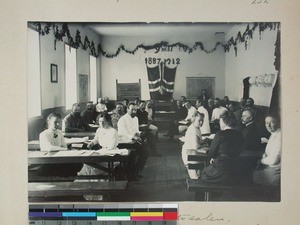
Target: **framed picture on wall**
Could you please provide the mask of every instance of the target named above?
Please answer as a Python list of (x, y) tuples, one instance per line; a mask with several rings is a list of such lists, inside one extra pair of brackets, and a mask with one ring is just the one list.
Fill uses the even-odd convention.
[(50, 66), (50, 70), (51, 82), (54, 83), (58, 83), (58, 68), (56, 64), (51, 64)]

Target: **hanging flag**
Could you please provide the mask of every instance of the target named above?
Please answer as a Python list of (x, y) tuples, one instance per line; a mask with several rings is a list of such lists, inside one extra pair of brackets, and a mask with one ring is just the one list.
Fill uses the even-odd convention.
[(153, 100), (166, 100), (166, 101), (171, 99), (173, 95), (175, 76), (177, 67), (175, 68), (169, 68), (162, 63), (161, 63), (155, 67), (151, 68), (147, 66), (148, 78), (150, 97)]

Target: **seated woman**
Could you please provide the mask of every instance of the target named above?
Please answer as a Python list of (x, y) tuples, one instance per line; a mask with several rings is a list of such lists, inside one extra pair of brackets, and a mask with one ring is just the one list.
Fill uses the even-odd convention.
[[(96, 132), (94, 139), (89, 143), (87, 147), (90, 148), (98, 144), (100, 145), (102, 150), (109, 150), (116, 149), (118, 144), (118, 134), (117, 130), (112, 127), (112, 122), (111, 115), (107, 113), (100, 113), (99, 118), (98, 116), (99, 127)], [(96, 175), (105, 174), (106, 172), (102, 170), (84, 164), (83, 168), (78, 173), (78, 175)], [(104, 163), (97, 163), (99, 166), (106, 167), (108, 163), (102, 162)]]
[[(185, 135), (185, 142), (182, 148), (182, 159), (187, 169), (188, 167), (188, 163), (193, 163), (192, 161), (188, 162), (187, 157), (188, 156), (187, 151), (189, 149), (193, 150), (197, 150), (201, 148), (200, 145), (202, 141), (201, 133), (200, 128), (202, 126), (204, 118), (204, 114), (200, 113), (197, 111), (192, 115), (191, 120), (191, 124), (188, 128)], [(188, 169), (188, 173), (190, 178), (193, 179), (198, 179), (200, 175), (200, 171), (193, 169)]]
[[(52, 151), (67, 150), (67, 145), (66, 145), (62, 131), (59, 129), (61, 121), (61, 115), (56, 113), (52, 113), (48, 115), (46, 121), (47, 125), (47, 129), (40, 133), (39, 137), (40, 147), (41, 151)], [(76, 175), (77, 171), (81, 170), (82, 164), (53, 164), (49, 165), (41, 165), (38, 171), (38, 174), (48, 176), (52, 175), (53, 176), (69, 176)]]
[(232, 182), (235, 175), (235, 168), (237, 163), (238, 157), (241, 151), (243, 143), (243, 137), (241, 133), (234, 129), (237, 122), (235, 116), (231, 113), (225, 110), (220, 116), (220, 122), (219, 120), (221, 130), (216, 134), (207, 153), (210, 158), (211, 156), (210, 165), (205, 167), (201, 173), (200, 179), (206, 182), (223, 184), (227, 183)]
[(265, 127), (271, 134), (266, 147), (265, 152), (262, 157), (257, 168), (253, 174), (253, 179), (254, 183), (262, 184), (265, 185), (278, 186), (280, 185), (281, 163), (281, 134), (279, 118), (273, 115), (270, 115), (265, 118)]

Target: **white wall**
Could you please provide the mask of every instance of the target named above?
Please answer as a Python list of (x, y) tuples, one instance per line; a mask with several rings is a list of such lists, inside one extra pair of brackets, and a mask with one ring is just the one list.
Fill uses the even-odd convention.
[[(145, 57), (180, 58), (181, 63), (177, 68), (173, 97), (176, 99), (182, 95), (186, 95), (186, 77), (207, 76), (216, 77), (216, 85), (215, 83), (216, 96), (224, 96), (225, 92), (224, 82), (225, 82), (224, 74), (225, 68), (225, 59), (223, 50), (219, 49), (213, 53), (209, 54), (197, 50), (190, 54), (186, 52), (180, 51), (175, 47), (172, 52), (160, 52), (155, 55), (155, 50), (144, 52), (144, 50), (139, 50), (133, 55), (126, 53), (122, 51), (117, 57), (111, 59), (101, 56), (101, 80), (102, 96), (106, 96), (112, 99), (116, 99), (116, 78), (120, 83), (138, 82), (139, 78), (141, 81), (142, 99), (150, 99), (147, 72), (145, 62)], [(115, 53), (118, 47), (122, 44), (128, 49), (133, 50), (138, 44), (151, 45), (162, 41), (166, 41), (170, 44), (178, 42), (191, 46), (193, 46), (196, 41), (202, 41), (207, 49), (213, 48), (216, 42), (221, 40), (219, 39), (209, 39), (209, 41), (204, 40), (208, 37), (190, 36), (180, 36), (164, 37), (157, 34), (153, 36), (130, 37), (126, 36), (103, 36), (101, 39), (101, 43), (105, 51), (109, 53)]]
[[(41, 56), (41, 78), (42, 100), (42, 110), (55, 107), (65, 106), (65, 65), (64, 42), (56, 42), (56, 50), (54, 50), (54, 37), (52, 27), (49, 35), (40, 36)], [(85, 51), (80, 47), (77, 51), (77, 74), (85, 74), (89, 75), (89, 50)], [(76, 31), (80, 29), (81, 38), (83, 42), (86, 35), (90, 41), (94, 41), (95, 45), (97, 48), (100, 39), (101, 38), (92, 31), (87, 28), (73, 24), (69, 24), (69, 28), (72, 36), (75, 39)], [(56, 64), (58, 67), (58, 83), (50, 83), (50, 63)], [(100, 79), (99, 58), (97, 64), (98, 68), (97, 73), (99, 79)], [(64, 40), (67, 43), (66, 37)], [(98, 92), (100, 95), (100, 88)]]
[[(225, 94), (228, 95), (231, 100), (239, 101), (243, 94), (243, 85), (242, 80), (249, 76), (256, 76), (264, 74), (278, 74), (273, 64), (275, 59), (274, 53), (275, 51), (275, 46), (277, 31), (265, 30), (260, 37), (257, 29), (253, 35), (253, 39), (248, 40), (248, 48), (245, 52), (244, 44), (239, 44), (238, 47), (237, 57), (235, 57), (235, 52), (233, 47), (230, 52), (225, 54)], [(250, 95), (255, 101), (255, 105), (269, 106), (272, 93), (272, 88), (260, 87), (255, 87), (251, 86), (250, 91)], [(226, 35), (226, 41), (232, 36), (235, 37), (239, 31), (243, 32), (247, 27), (244, 25), (239, 25), (232, 28)]]

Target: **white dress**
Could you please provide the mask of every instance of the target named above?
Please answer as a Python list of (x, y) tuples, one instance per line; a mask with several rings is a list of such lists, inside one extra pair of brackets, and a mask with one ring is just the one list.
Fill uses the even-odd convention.
[[(111, 127), (110, 127), (106, 129), (102, 128), (98, 128), (95, 135), (94, 139), (91, 141), (95, 144), (98, 144), (103, 148), (99, 151), (104, 150), (109, 150), (116, 149), (118, 144), (118, 134), (117, 130)], [(84, 164), (82, 168), (78, 173), (78, 175), (97, 175), (106, 174), (106, 172), (102, 170)], [(101, 162), (103, 163), (96, 163), (100, 166), (107, 167), (107, 163), (105, 162)]]
[(188, 169), (188, 163), (193, 163), (193, 161), (188, 161), (187, 158), (187, 150), (189, 149), (193, 149), (195, 150), (200, 148), (200, 145), (202, 140), (201, 133), (200, 129), (193, 124), (191, 124), (188, 128), (185, 135), (185, 142), (182, 148), (182, 159), (184, 163), (184, 164), (188, 170), (189, 177), (192, 179), (198, 179), (200, 176), (200, 171), (192, 169)]

